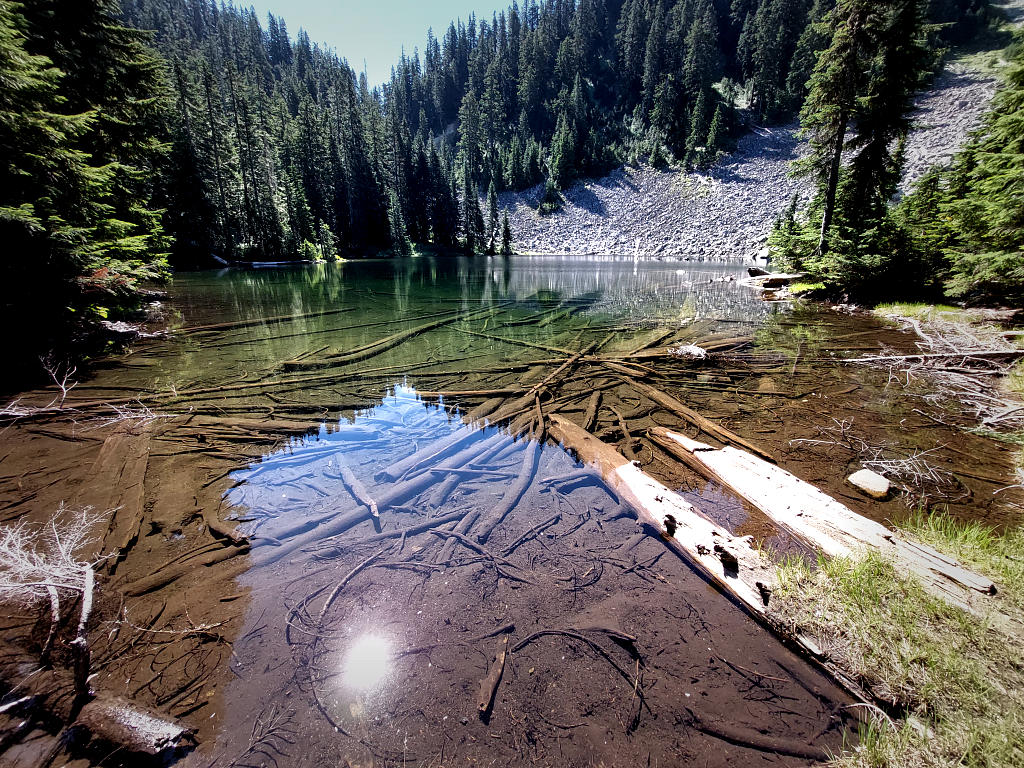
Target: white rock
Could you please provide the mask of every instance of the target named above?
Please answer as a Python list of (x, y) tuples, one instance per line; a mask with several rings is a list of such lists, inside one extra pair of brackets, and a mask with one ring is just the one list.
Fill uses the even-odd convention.
[(863, 469), (847, 477), (847, 482), (869, 496), (876, 499), (884, 499), (889, 495), (891, 486), (890, 481), (883, 476), (873, 471), (867, 469)]

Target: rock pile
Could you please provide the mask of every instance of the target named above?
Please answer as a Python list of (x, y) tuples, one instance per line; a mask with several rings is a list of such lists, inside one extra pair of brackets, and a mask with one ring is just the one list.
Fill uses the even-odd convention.
[(536, 209), (544, 188), (539, 186), (521, 193), (502, 194), (499, 204), (509, 212), (517, 252), (584, 255), (593, 254), (700, 259), (749, 258), (762, 249), (773, 222), (794, 195), (807, 189), (806, 183), (788, 178), (789, 162), (797, 157), (798, 145), (794, 126), (757, 129), (740, 140), (737, 150), (707, 174), (661, 171), (648, 167), (624, 167), (599, 180), (576, 184), (564, 193), (565, 205), (555, 214), (540, 216)]

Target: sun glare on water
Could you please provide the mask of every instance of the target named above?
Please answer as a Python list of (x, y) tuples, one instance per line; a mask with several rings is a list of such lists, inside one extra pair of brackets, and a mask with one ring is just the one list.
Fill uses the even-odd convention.
[(391, 642), (387, 638), (370, 634), (356, 639), (345, 655), (343, 662), (342, 678), (345, 686), (359, 692), (368, 692), (378, 685), (388, 674), (391, 668), (392, 654)]

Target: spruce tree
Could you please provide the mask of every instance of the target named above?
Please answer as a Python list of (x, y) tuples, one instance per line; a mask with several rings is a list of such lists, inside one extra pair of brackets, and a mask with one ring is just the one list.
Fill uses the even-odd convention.
[(502, 230), (501, 251), (501, 255), (506, 256), (512, 255), (512, 233), (507, 212), (503, 212)]
[(810, 82), (810, 91), (801, 116), (804, 134), (810, 138), (811, 155), (798, 163), (798, 172), (815, 177), (818, 189), (809, 220), (818, 223), (817, 243), (813, 253), (805, 254), (809, 268), (833, 283), (863, 295), (904, 278), (896, 276), (901, 266), (893, 255), (903, 248), (902, 235), (887, 209), (902, 172), (903, 145), (910, 126), (909, 117), (913, 95), (933, 60), (925, 44), (923, 6), (920, 0), (840, 0), (827, 19), (831, 37), (829, 48), (820, 54)]
[(709, 123), (708, 115), (709, 111), (708, 103), (710, 99), (709, 92), (705, 90), (699, 93), (691, 115), (689, 134), (687, 139), (685, 163), (689, 167), (699, 167), (704, 165), (708, 152), (708, 148), (705, 144), (708, 137)]
[(497, 239), (499, 235), (499, 213), (496, 189), (493, 180), (488, 188), (488, 210), (487, 233), (486, 239), (487, 243), (486, 250), (488, 254), (493, 254), (497, 245)]
[(1010, 68), (983, 123), (947, 175), (939, 212), (929, 219), (930, 231), (945, 230), (942, 250), (950, 265), (949, 291), (953, 296), (977, 299), (1009, 301), (1019, 306), (1024, 300), (1024, 42), (1019, 37)]

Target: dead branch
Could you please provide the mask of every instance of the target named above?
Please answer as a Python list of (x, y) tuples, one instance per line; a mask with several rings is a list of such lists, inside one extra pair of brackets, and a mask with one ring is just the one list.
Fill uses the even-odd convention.
[(481, 682), (477, 703), (477, 709), (480, 719), (485, 723), (489, 722), (491, 713), (495, 698), (503, 673), (507, 654), (509, 637), (506, 633), (499, 642), (497, 651), (486, 675)]

